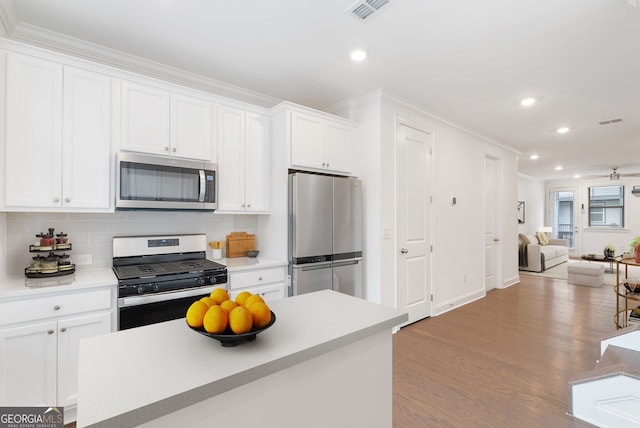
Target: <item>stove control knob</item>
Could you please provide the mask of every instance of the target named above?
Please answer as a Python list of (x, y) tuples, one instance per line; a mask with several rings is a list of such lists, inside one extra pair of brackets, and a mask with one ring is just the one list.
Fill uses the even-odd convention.
[(203, 286), (201, 285), (206, 285), (206, 278), (204, 277), (199, 277), (201, 278), (197, 278), (196, 283), (197, 281), (197, 285)]
[(152, 288), (154, 292), (158, 292), (159, 290), (159, 285), (156, 283), (152, 285)]
[(145, 289), (143, 285), (138, 285), (136, 288), (137, 293), (139, 294), (143, 294)]
[(210, 284), (216, 284), (217, 282), (217, 278), (214, 276), (210, 276), (209, 279)]

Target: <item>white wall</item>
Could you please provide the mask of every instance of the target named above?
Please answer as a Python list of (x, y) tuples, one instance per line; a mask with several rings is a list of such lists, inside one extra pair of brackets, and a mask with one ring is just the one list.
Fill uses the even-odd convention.
[[(517, 282), (516, 176), (517, 172), (517, 159), (514, 153), (433, 116), (421, 109), (380, 91), (358, 100), (359, 142), (356, 175), (365, 180), (365, 203), (367, 239), (366, 247), (367, 299), (395, 307), (397, 245), (395, 233), (396, 215), (395, 146), (397, 142), (397, 124), (401, 121), (434, 134), (433, 177), (433, 241), (434, 245), (432, 283), (434, 297), (433, 310), (434, 315), (484, 296), (484, 241), (483, 194), (484, 164), (487, 154), (499, 158), (499, 180), (502, 190), (500, 200), (505, 225), (501, 225), (503, 270), (499, 287)], [(390, 239), (382, 239), (385, 228), (394, 231)], [(456, 196), (458, 205), (450, 205), (451, 196)], [(462, 280), (465, 273), (468, 281)]]
[(536, 179), (519, 173), (518, 178), (518, 201), (525, 201), (525, 224), (518, 224), (518, 233), (529, 234), (533, 234), (545, 225), (545, 215), (546, 199), (545, 184), (544, 180)]
[[(577, 253), (582, 254), (593, 253), (602, 255), (605, 245), (610, 244), (615, 247), (617, 255), (629, 249), (628, 243), (635, 236), (640, 235), (640, 198), (630, 194), (634, 185), (640, 185), (640, 178), (622, 177), (617, 181), (611, 181), (607, 178), (593, 179), (579, 179), (555, 180), (546, 182), (544, 192), (546, 196), (552, 188), (575, 187), (577, 192), (575, 209), (578, 213), (578, 223), (579, 235)], [(625, 227), (620, 229), (588, 228), (588, 192), (590, 186), (606, 186), (609, 185), (625, 185)], [(548, 215), (548, 208), (544, 215)]]
[(7, 275), (23, 275), (34, 254), (29, 252), (29, 245), (34, 243), (35, 235), (41, 232), (46, 232), (49, 227), (55, 228), (55, 233), (66, 232), (72, 245), (72, 250), (67, 252), (70, 256), (92, 254), (93, 265), (77, 266), (77, 269), (104, 267), (112, 267), (112, 237), (120, 235), (128, 235), (206, 233), (208, 241), (217, 240), (226, 241), (226, 235), (233, 231), (243, 231), (256, 234), (256, 246), (260, 250), (261, 236), (258, 230), (258, 215), (229, 215), (198, 212), (134, 211), (118, 211), (112, 214), (44, 213), (0, 213), (0, 220), (6, 215), (6, 233), (1, 229), (4, 222), (0, 221), (0, 243), (6, 242), (6, 257), (2, 253), (4, 245), (0, 245), (1, 266), (0, 273), (4, 269)]

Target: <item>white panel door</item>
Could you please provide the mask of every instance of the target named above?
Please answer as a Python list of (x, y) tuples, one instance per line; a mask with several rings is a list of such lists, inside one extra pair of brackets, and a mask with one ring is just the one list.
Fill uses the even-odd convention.
[(62, 206), (72, 208), (87, 208), (108, 209), (112, 205), (111, 186), (111, 80), (108, 76), (69, 67), (64, 68), (64, 106), (62, 171), (63, 183)]
[(298, 166), (324, 169), (324, 132), (325, 120), (301, 113), (295, 112), (291, 112), (291, 138), (290, 151), (291, 157), (290, 161), (292, 166)]
[(36, 323), (14, 328), (0, 329), (0, 406), (50, 406), (56, 404), (56, 389), (57, 345), (56, 324), (55, 320), (47, 322)]
[(160, 89), (123, 80), (121, 87), (121, 149), (146, 153), (171, 155), (170, 138), (170, 93)]
[(111, 312), (105, 312), (96, 314), (86, 315), (60, 320), (57, 325), (58, 333), (58, 383), (57, 406), (68, 406), (77, 404), (78, 380), (79, 354), (79, 344), (81, 339), (98, 335), (110, 333), (111, 329)]
[(398, 197), (397, 212), (398, 260), (396, 303), (398, 309), (407, 310), (409, 317), (408, 324), (431, 315), (431, 236), (430, 179), (432, 135), (406, 126), (402, 125), (399, 128), (399, 136), (397, 150), (397, 193)]
[(336, 171), (351, 173), (352, 169), (352, 149), (351, 128), (342, 125), (328, 122), (326, 126), (325, 147), (325, 168)]
[(484, 251), (485, 271), (484, 286), (486, 291), (496, 288), (498, 279), (498, 260), (497, 253), (499, 241), (497, 228), (498, 226), (498, 191), (497, 168), (497, 160), (486, 156), (485, 161), (484, 180), (485, 184), (484, 189), (484, 199), (485, 211), (484, 216), (485, 220), (484, 231)]
[(171, 141), (172, 153), (177, 156), (204, 160), (208, 162), (212, 160), (213, 146), (212, 134), (213, 128), (212, 104), (207, 101), (192, 97), (174, 94), (171, 97)]
[(246, 113), (246, 120), (245, 165), (245, 207), (247, 211), (259, 212), (268, 211), (269, 207), (269, 151), (269, 117), (255, 113)]
[(245, 111), (221, 105), (219, 109), (218, 140), (218, 169), (220, 179), (218, 185), (219, 196), (218, 211), (244, 211), (245, 202)]
[(62, 147), (62, 99), (63, 69), (62, 65), (30, 57), (7, 52), (6, 69), (6, 130), (4, 170), (5, 202), (7, 207), (61, 207), (61, 175), (60, 171)]

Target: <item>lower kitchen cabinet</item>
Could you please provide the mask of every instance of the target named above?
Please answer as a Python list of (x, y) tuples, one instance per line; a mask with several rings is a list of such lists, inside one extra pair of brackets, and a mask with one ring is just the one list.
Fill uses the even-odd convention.
[(267, 302), (284, 298), (285, 296), (285, 271), (286, 267), (273, 267), (271, 268), (264, 268), (244, 270), (235, 272), (233, 271), (229, 272), (229, 290), (230, 298), (233, 299), (241, 292), (246, 291), (259, 295)]
[(65, 406), (65, 412), (77, 403), (79, 344), (81, 339), (111, 332), (112, 323), (111, 290), (103, 290), (6, 302), (0, 304), (0, 379), (0, 406)]

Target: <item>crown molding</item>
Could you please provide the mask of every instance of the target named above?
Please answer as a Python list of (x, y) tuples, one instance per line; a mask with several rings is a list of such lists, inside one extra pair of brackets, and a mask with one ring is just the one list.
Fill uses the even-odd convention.
[[(267, 108), (277, 105), (281, 100), (277, 98), (244, 88), (229, 84), (197, 74), (115, 50), (106, 47), (23, 23), (16, 23), (9, 35), (10, 39), (105, 65), (154, 78), (220, 96)], [(0, 18), (4, 22), (4, 11), (0, 8)]]
[(17, 11), (13, 0), (0, 0), (0, 37), (9, 37), (10, 34), (12, 34), (19, 21)]

